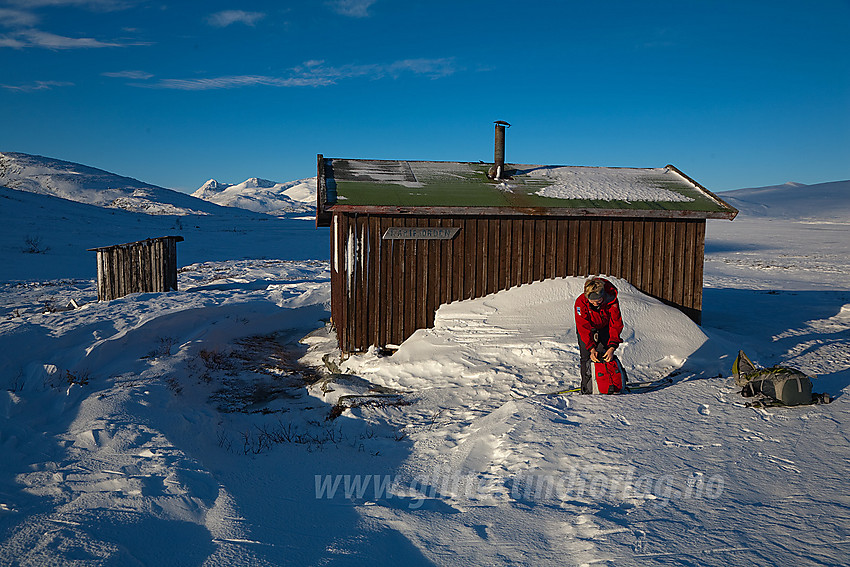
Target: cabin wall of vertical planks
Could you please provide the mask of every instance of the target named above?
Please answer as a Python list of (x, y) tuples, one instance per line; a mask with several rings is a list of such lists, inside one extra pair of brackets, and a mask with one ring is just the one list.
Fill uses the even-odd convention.
[[(625, 279), (645, 293), (679, 308), (699, 324), (701, 320), (705, 219), (605, 218), (530, 216), (472, 216), (380, 215), (334, 212), (331, 226), (332, 317), (343, 352), (362, 352), (370, 346), (399, 345), (416, 330), (433, 326), (436, 309), (442, 304), (482, 296), (523, 284), (555, 277), (604, 274)], [(381, 238), (389, 227), (457, 227), (461, 229), (452, 240), (385, 240)]]
[(99, 301), (116, 299), (131, 293), (148, 292), (163, 292), (177, 289), (177, 242), (184, 241), (182, 236), (168, 236), (124, 244), (88, 249), (97, 253), (97, 284)]

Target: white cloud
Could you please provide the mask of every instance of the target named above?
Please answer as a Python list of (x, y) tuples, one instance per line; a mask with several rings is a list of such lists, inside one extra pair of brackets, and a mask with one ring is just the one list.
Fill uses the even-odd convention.
[(25, 85), (0, 85), (1, 88), (21, 92), (31, 92), (43, 90), (50, 90), (56, 87), (74, 86), (74, 83), (57, 81), (37, 81), (33, 83)]
[(255, 12), (248, 12), (240, 10), (226, 10), (212, 14), (207, 18), (207, 22), (214, 27), (226, 27), (235, 23), (242, 23), (249, 26), (254, 26), (256, 22), (265, 17), (265, 13)]
[(103, 11), (123, 9), (131, 6), (137, 0), (0, 0), (3, 4), (12, 8), (0, 7), (0, 27), (9, 28), (9, 33), (0, 37), (0, 48), (9, 47), (20, 49), (31, 47), (38, 47), (52, 49), (68, 49), (114, 47), (130, 45), (149, 45), (149, 43), (126, 43), (122, 44), (103, 41), (92, 38), (74, 38), (43, 31), (35, 27), (41, 19), (31, 10), (46, 7), (74, 6)]
[(82, 49), (115, 47), (138, 46), (151, 45), (145, 42), (125, 43), (104, 42), (93, 38), (74, 38), (55, 34), (36, 29), (16, 30), (10, 34), (0, 37), (0, 47), (25, 48), (35, 47), (58, 50), (65, 49)]
[(102, 73), (102, 77), (103, 76), (114, 78), (123, 78), (137, 80), (146, 80), (151, 78), (155, 75), (142, 71), (132, 70), (126, 70), (128, 71), (112, 72), (108, 72)]
[(27, 45), (19, 40), (11, 37), (6, 36), (2, 36), (0, 39), (0, 47), (9, 47), (19, 49), (26, 47)]
[(109, 47), (119, 47), (120, 44), (104, 42), (91, 38), (73, 38), (54, 34), (34, 29), (23, 31), (17, 35), (27, 38), (29, 46), (40, 47), (52, 49), (100, 48)]
[(310, 60), (293, 69), (293, 74), (288, 77), (278, 77), (262, 75), (246, 75), (191, 79), (165, 79), (149, 84), (137, 84), (136, 86), (155, 88), (185, 90), (207, 90), (237, 88), (251, 86), (294, 87), (316, 87), (334, 85), (340, 80), (364, 77), (375, 80), (387, 77), (396, 78), (404, 73), (428, 76), (433, 79), (444, 77), (452, 74), (457, 70), (452, 58), (401, 60), (388, 64), (377, 64), (345, 65), (336, 67), (324, 66), (322, 61)]
[(330, 66), (323, 66), (323, 61), (309, 61), (293, 69), (298, 75), (306, 77), (322, 77), (332, 82), (341, 79), (360, 77), (368, 77), (372, 79), (378, 79), (390, 76), (394, 78), (405, 72), (421, 75), (427, 75), (433, 78), (439, 78), (453, 74), (456, 69), (453, 58), (426, 59), (421, 58), (396, 61), (389, 64), (353, 64), (334, 67)]
[(333, 0), (328, 3), (333, 10), (338, 13), (345, 16), (361, 18), (369, 16), (368, 9), (378, 0)]
[(387, 67), (390, 74), (395, 75), (402, 71), (409, 71), (418, 74), (428, 75), (434, 78), (444, 77), (452, 74), (457, 70), (453, 58), (425, 59), (409, 59), (396, 62)]
[(0, 25), (17, 28), (22, 27), (30, 27), (35, 25), (38, 21), (38, 17), (33, 13), (20, 10), (0, 8)]
[(52, 7), (73, 6), (103, 11), (119, 10), (128, 8), (134, 4), (134, 0), (7, 0), (7, 4), (23, 7), (28, 9), (46, 7)]
[[(184, 90), (210, 90), (234, 88), (259, 85), (281, 87), (316, 86), (331, 84), (327, 79), (303, 77), (282, 78), (266, 76), (250, 76), (228, 76), (213, 78), (189, 79), (165, 79), (149, 86), (156, 88)], [(136, 85), (140, 87), (149, 85)]]

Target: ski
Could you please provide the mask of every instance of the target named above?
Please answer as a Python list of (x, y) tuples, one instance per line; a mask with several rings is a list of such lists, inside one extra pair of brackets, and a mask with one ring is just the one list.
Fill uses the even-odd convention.
[(580, 387), (575, 387), (577, 388), (574, 388), (562, 390), (546, 393), (545, 395), (549, 396), (553, 396), (570, 393), (578, 393), (582, 390), (581, 389)]
[(666, 377), (661, 379), (649, 381), (635, 382), (630, 382), (625, 385), (631, 387), (651, 387), (661, 385), (670, 384), (674, 381), (670, 377)]
[(653, 390), (673, 383), (673, 379), (668, 377), (659, 380), (631, 383), (627, 383), (625, 388), (627, 391), (644, 392)]
[[(637, 382), (627, 382), (621, 393), (630, 393), (628, 392), (640, 393), (650, 391), (673, 383), (672, 377), (666, 377), (658, 380)], [(553, 396), (576, 393), (581, 393), (581, 387), (574, 387), (555, 391), (542, 393), (536, 395)], [(522, 395), (522, 397), (527, 397), (527, 395)]]
[[(624, 392), (636, 392), (636, 393), (648, 391), (668, 385), (673, 383), (672, 378), (664, 378), (659, 380), (629, 383), (625, 384)], [(576, 388), (565, 389), (546, 393), (547, 396), (553, 396), (574, 393), (580, 393), (581, 389), (580, 387), (574, 387)]]

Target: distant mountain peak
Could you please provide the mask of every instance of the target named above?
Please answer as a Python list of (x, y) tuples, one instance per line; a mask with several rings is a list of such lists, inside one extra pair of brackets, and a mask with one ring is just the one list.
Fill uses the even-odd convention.
[(273, 188), (276, 184), (275, 182), (255, 177), (251, 177), (241, 184), (247, 188)]
[(281, 215), (289, 213), (311, 213), (315, 210), (316, 194), (316, 177), (282, 183), (255, 177), (251, 177), (238, 184), (219, 183), (212, 178), (191, 195), (224, 206), (235, 207), (272, 215)]
[(216, 192), (221, 191), (226, 189), (230, 185), (220, 183), (214, 179), (210, 179), (199, 188), (198, 191), (207, 191)]

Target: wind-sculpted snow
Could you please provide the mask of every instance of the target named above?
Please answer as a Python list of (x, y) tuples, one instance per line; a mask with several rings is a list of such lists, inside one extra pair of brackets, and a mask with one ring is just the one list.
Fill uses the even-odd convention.
[[(308, 222), (229, 209), (227, 214), (168, 218), (108, 209), (0, 188), (4, 231), (0, 235), (0, 565), (489, 565), (837, 565), (846, 563), (850, 517), (846, 465), (850, 460), (850, 316), (849, 261), (841, 227), (753, 218), (708, 222), (702, 327), (616, 277), (626, 329), (619, 353), (633, 381), (670, 377), (670, 384), (652, 391), (614, 396), (548, 395), (578, 385), (578, 351), (571, 308), (585, 278), (564, 278), (525, 285), (482, 298), (440, 306), (434, 328), (418, 331), (391, 356), (375, 351), (343, 359), (337, 350), (329, 308), (328, 235)], [(91, 247), (173, 232), (187, 237), (180, 245), (179, 291), (96, 302)], [(740, 347), (759, 365), (788, 364), (816, 377), (814, 390), (836, 397), (831, 405), (748, 409), (730, 377), (732, 360)]]

